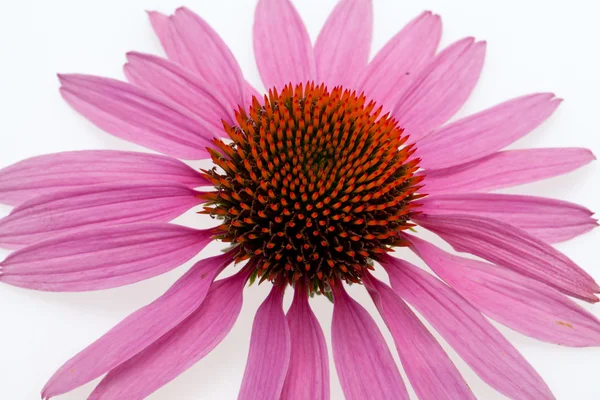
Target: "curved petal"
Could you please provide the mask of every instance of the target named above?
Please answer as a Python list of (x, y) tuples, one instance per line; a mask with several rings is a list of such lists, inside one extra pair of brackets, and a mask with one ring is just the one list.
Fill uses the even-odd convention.
[(480, 191), (487, 191), (516, 186), (549, 178), (570, 172), (587, 164), (595, 159), (594, 155), (587, 149), (581, 148), (548, 148), (544, 149), (509, 150), (496, 153), (484, 158), (468, 163), (439, 170), (426, 170), (425, 190), (430, 194), (475, 192)]
[(411, 21), (378, 52), (361, 75), (357, 86), (365, 93), (367, 97), (374, 100), (387, 111), (392, 109), (396, 105), (397, 101), (422, 67), (433, 59), (441, 38), (442, 26), (440, 17), (428, 11), (423, 13)]
[(505, 267), (549, 285), (568, 295), (592, 302), (597, 302), (598, 298), (593, 293), (600, 293), (600, 287), (589, 274), (578, 266), (566, 256), (545, 242), (514, 226), (489, 218), (465, 215), (428, 215), (418, 217), (414, 219), (416, 223), (437, 234), (453, 246), (457, 251), (470, 253), (487, 260), (497, 265)]
[(166, 156), (132, 152), (104, 150), (84, 150), (80, 151), (65, 152), (38, 156), (24, 160), (0, 170), (0, 202), (11, 205), (16, 205), (40, 195), (44, 195), (54, 191), (75, 188), (87, 185), (106, 183), (127, 182), (143, 180), (148, 181), (152, 180), (177, 182), (192, 187), (204, 186), (211, 184), (202, 175), (178, 160)]
[(282, 285), (274, 285), (269, 295), (259, 308), (256, 314), (253, 325), (248, 358), (244, 375), (238, 397), (239, 400), (262, 400), (279, 399), (287, 372), (290, 359), (290, 336), (289, 329), (282, 306), (286, 283)]
[(116, 367), (142, 351), (178, 325), (197, 309), (202, 304), (215, 277), (228, 265), (233, 262), (235, 253), (230, 252), (199, 261), (164, 294), (156, 300), (127, 317), (99, 339), (65, 363), (50, 379), (42, 391), (42, 398), (50, 398), (70, 391), (98, 377)]
[(328, 18), (317, 39), (314, 48), (317, 76), (317, 81), (326, 83), (329, 87), (340, 86), (352, 88), (358, 75), (367, 65), (371, 46), (373, 26), (372, 0), (341, 0)]
[(346, 400), (362, 400), (367, 399), (378, 400), (391, 399), (408, 400), (409, 397), (396, 365), (381, 333), (368, 312), (348, 295), (340, 282), (333, 286), (334, 300), (334, 307), (332, 325), (332, 342), (334, 361)]
[(367, 275), (362, 278), (377, 308), (393, 337), (404, 368), (415, 391), (421, 400), (435, 400), (476, 399), (469, 387), (439, 343), (404, 302), (386, 285), (372, 276)]
[(461, 295), (482, 312), (499, 322), (517, 331), (540, 340), (567, 346), (579, 347), (600, 345), (600, 321), (567, 297), (542, 283), (513, 272), (487, 263), (455, 256), (444, 251), (431, 244), (413, 236), (409, 236), (414, 251), (431, 267), (434, 272), (448, 283)]
[(594, 214), (585, 207), (569, 202), (540, 197), (504, 194), (486, 193), (465, 193), (427, 196), (421, 200), (422, 206), (419, 211), (429, 215), (452, 214), (468, 214), (497, 219), (526, 231), (537, 237), (550, 243), (555, 243), (567, 240), (584, 233), (594, 228), (598, 225), (595, 219), (590, 217)]
[(251, 271), (251, 268), (245, 268), (233, 276), (213, 283), (203, 303), (186, 319), (144, 350), (109, 372), (92, 393), (88, 400), (121, 400), (125, 392), (128, 399), (143, 399), (178, 376), (204, 357), (221, 342), (234, 325), (242, 306), (243, 298), (243, 289)]
[(558, 99), (551, 93), (539, 93), (513, 99), (445, 126), (419, 141), (416, 156), (421, 158), (420, 167), (427, 169), (440, 169), (462, 164), (488, 156), (505, 147), (529, 133), (543, 122), (552, 114), (562, 101)]
[(168, 222), (204, 201), (197, 196), (196, 192), (183, 184), (157, 181), (141, 182), (113, 183), (88, 186), (41, 195), (23, 203), (12, 211), (10, 215), (0, 221), (0, 246), (19, 247), (58, 235), (70, 233), (86, 228), (126, 224), (137, 222)]
[(118, 137), (177, 158), (194, 159), (208, 158), (206, 148), (215, 134), (211, 126), (184, 109), (165, 98), (127, 83), (107, 78), (73, 74), (73, 75), (59, 75), (62, 85), (60, 91), (65, 100), (77, 111), (100, 128)]
[(185, 7), (177, 8), (173, 15), (169, 17), (156, 12), (148, 12), (150, 21), (169, 59), (183, 66), (201, 77), (204, 81), (208, 82), (226, 97), (233, 110), (243, 103), (243, 98), (245, 83), (241, 69), (231, 51), (216, 32), (200, 17)]
[(266, 88), (276, 88), (281, 91), (285, 85), (290, 83), (294, 85), (315, 79), (316, 71), (313, 50), (307, 30), (295, 8), (289, 0), (259, 0), (256, 10), (253, 32), (254, 53), (261, 78)]
[(199, 78), (193, 74), (173, 63), (160, 57), (134, 52), (129, 52), (127, 56), (128, 62), (124, 67), (125, 74), (130, 82), (145, 89), (152, 90), (168, 98), (182, 107), (187, 109), (210, 126), (214, 132), (222, 131), (224, 136), (222, 119), (231, 125), (234, 120), (234, 105), (229, 104), (225, 98), (219, 93), (219, 89)]
[(0, 281), (16, 286), (45, 291), (81, 291), (96, 290), (125, 285), (149, 278), (166, 272), (188, 261), (204, 248), (212, 239), (215, 230), (197, 230), (167, 223), (145, 223), (87, 229), (49, 239), (24, 248), (13, 253), (0, 263)]
[(459, 110), (467, 99), (478, 81), (485, 57), (486, 45), (484, 41), (475, 43), (473, 38), (466, 38), (455, 43), (438, 54), (432, 62), (418, 73), (410, 85), (398, 100), (392, 114), (398, 121), (398, 125), (403, 128), (410, 137), (411, 142), (417, 142), (445, 122)]
[(329, 362), (327, 354), (327, 348), (324, 335), (319, 323), (311, 309), (308, 301), (307, 288), (299, 280), (296, 285), (292, 304), (286, 316), (289, 327), (291, 343), (290, 361), (281, 396), (282, 399), (291, 400), (330, 400), (330, 389)]
[(392, 288), (405, 300), (418, 310), (477, 374), (489, 385), (510, 398), (528, 400), (555, 399), (543, 380), (531, 366), (509, 342), (477, 310), (450, 288), (426, 272), (404, 261), (395, 259), (388, 255), (383, 255), (381, 261), (389, 275)]

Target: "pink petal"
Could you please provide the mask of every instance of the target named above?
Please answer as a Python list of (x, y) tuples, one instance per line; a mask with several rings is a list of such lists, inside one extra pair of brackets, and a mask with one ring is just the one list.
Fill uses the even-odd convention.
[(16, 286), (45, 291), (81, 291), (96, 290), (125, 285), (143, 280), (166, 272), (188, 261), (204, 248), (212, 239), (214, 229), (197, 230), (167, 223), (143, 223), (80, 230), (70, 234), (59, 236), (28, 246), (9, 255), (0, 265), (0, 281)]
[(332, 340), (333, 354), (337, 372), (346, 399), (351, 400), (378, 399), (409, 399), (407, 392), (396, 365), (381, 333), (368, 312), (348, 295), (340, 282), (333, 287), (334, 295), (334, 307), (332, 325)]
[(410, 85), (399, 99), (392, 113), (400, 125), (410, 137), (412, 142), (416, 142), (444, 123), (458, 111), (466, 101), (478, 80), (484, 61), (486, 46), (485, 42), (474, 43), (473, 38), (467, 38), (453, 44), (444, 50), (428, 65), (419, 72)]
[(198, 262), (185, 274), (164, 294), (155, 301), (133, 313), (92, 344), (64, 364), (51, 378), (42, 391), (42, 398), (53, 397), (70, 391), (104, 374), (137, 354), (149, 346), (183, 321), (200, 307), (215, 277), (228, 265), (233, 261), (234, 253), (230, 252), (215, 257), (211, 257)]
[(499, 322), (526, 335), (556, 344), (577, 347), (600, 345), (600, 321), (570, 299), (544, 284), (511, 271), (482, 262), (452, 255), (423, 240), (410, 236), (411, 248), (431, 267), (434, 272), (448, 283), (461, 295), (482, 312)]
[(453, 400), (458, 399), (476, 399), (459, 372), (443, 349), (433, 336), (404, 302), (388, 286), (371, 276), (364, 276), (363, 281), (376, 306), (393, 337), (404, 368), (413, 387), (419, 399), (425, 400), (430, 399), (434, 400), (443, 399)]
[(289, 327), (291, 342), (291, 352), (289, 365), (281, 396), (282, 399), (291, 400), (326, 400), (330, 399), (329, 374), (329, 363), (327, 353), (327, 348), (324, 335), (319, 323), (311, 309), (308, 300), (307, 289), (305, 285), (297, 283), (294, 294), (294, 299), (286, 317)]
[(440, 17), (427, 11), (411, 21), (380, 50), (361, 75), (358, 81), (358, 87), (365, 92), (366, 96), (374, 100), (387, 111), (392, 109), (396, 104), (398, 99), (412, 81), (414, 76), (422, 67), (433, 59), (441, 37), (442, 26)]
[(172, 16), (168, 17), (156, 12), (149, 12), (150, 21), (169, 59), (183, 66), (201, 77), (204, 81), (208, 82), (227, 98), (228, 103), (232, 104), (234, 109), (238, 105), (243, 105), (243, 96), (245, 84), (241, 70), (232, 52), (217, 33), (200, 17), (185, 7), (180, 7)]
[(563, 254), (542, 240), (516, 227), (490, 218), (466, 215), (428, 215), (415, 218), (416, 223), (437, 234), (453, 246), (457, 251), (470, 253), (496, 264), (513, 270), (521, 274), (537, 280), (555, 288), (566, 294), (591, 302), (597, 302), (598, 298), (593, 294), (600, 292), (600, 288), (591, 276)]
[(430, 194), (451, 193), (460, 193), (480, 191), (489, 191), (534, 182), (567, 173), (582, 167), (595, 159), (594, 155), (588, 150), (581, 148), (548, 148), (542, 149), (509, 150), (495, 153), (487, 157), (461, 165), (439, 170), (426, 170), (425, 190)]
[(87, 186), (44, 194), (23, 203), (12, 211), (8, 217), (0, 220), (0, 246), (19, 247), (61, 234), (72, 233), (80, 229), (140, 222), (169, 222), (191, 208), (203, 202), (193, 190), (183, 184), (157, 181), (114, 183)]
[(159, 155), (131, 152), (103, 150), (86, 150), (43, 155), (24, 160), (0, 170), (0, 202), (12, 205), (17, 205), (34, 197), (55, 191), (102, 183), (125, 182), (144, 180), (159, 180), (177, 182), (192, 187), (196, 187), (211, 184), (202, 175), (176, 159)]
[(83, 75), (59, 75), (62, 84), (61, 93), (67, 102), (76, 110), (100, 128), (118, 137), (177, 158), (196, 159), (207, 158), (206, 146), (210, 146), (210, 140), (218, 134), (211, 126), (185, 109), (159, 95), (113, 79)]
[(318, 37), (314, 47), (317, 75), (317, 80), (331, 87), (342, 85), (348, 88), (353, 87), (358, 74), (366, 67), (369, 57), (372, 38), (373, 22), (372, 0), (341, 0), (328, 18)]
[(237, 105), (228, 103), (217, 88), (190, 72), (167, 60), (155, 56), (132, 52), (127, 54), (128, 62), (124, 68), (128, 80), (134, 84), (148, 90), (153, 90), (185, 108), (201, 119), (216, 132), (223, 131), (222, 119), (232, 125), (234, 118), (233, 112)]
[(263, 102), (263, 95), (256, 90), (250, 83), (246, 83), (246, 91), (245, 98), (246, 104), (252, 104), (252, 99), (255, 98), (262, 104)]
[(423, 139), (418, 144), (417, 156), (422, 159), (420, 166), (426, 169), (439, 169), (469, 162), (488, 156), (505, 147), (529, 133), (547, 119), (563, 100), (556, 99), (552, 93), (540, 93), (517, 98), (503, 103), (445, 126), (439, 129)]
[(290, 360), (290, 336), (289, 329), (282, 306), (286, 282), (282, 285), (274, 285), (269, 295), (257, 311), (253, 325), (248, 358), (244, 375), (237, 400), (263, 400), (278, 399), (281, 393)]
[(548, 387), (537, 373), (512, 345), (472, 306), (453, 290), (426, 272), (404, 261), (395, 259), (385, 254), (380, 260), (389, 274), (392, 287), (400, 296), (416, 308), (480, 377), (491, 386), (508, 397), (514, 399), (529, 400), (555, 399)]
[(138, 354), (111, 371), (99, 384), (89, 398), (89, 400), (122, 400), (125, 393), (128, 399), (143, 399), (178, 376), (204, 357), (221, 342), (234, 325), (242, 306), (242, 293), (251, 269), (245, 268), (236, 275), (216, 282), (212, 285), (203, 303), (186, 319)]
[(584, 207), (569, 202), (540, 197), (503, 194), (473, 193), (428, 196), (421, 201), (424, 206), (419, 210), (428, 215), (453, 214), (466, 214), (492, 218), (499, 220), (522, 229), (533, 235), (550, 243), (554, 243), (567, 240), (584, 233), (596, 227), (598, 223), (591, 217), (593, 213)]
[(256, 10), (253, 34), (254, 51), (260, 75), (266, 88), (276, 87), (280, 92), (287, 83), (297, 84), (306, 82), (315, 79), (316, 74), (314, 54), (308, 32), (295, 8), (289, 0), (259, 0)]

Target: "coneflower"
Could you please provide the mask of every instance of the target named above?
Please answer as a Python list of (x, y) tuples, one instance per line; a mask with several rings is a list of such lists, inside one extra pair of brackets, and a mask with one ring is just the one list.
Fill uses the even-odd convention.
[[(121, 286), (159, 275), (187, 262), (214, 239), (228, 244), (223, 254), (198, 261), (160, 298), (132, 314), (57, 370), (41, 392), (45, 399), (65, 393), (106, 374), (89, 399), (144, 399), (207, 355), (228, 334), (241, 310), (243, 288), (256, 280), (273, 287), (255, 316), (247, 364), (239, 399), (329, 399), (329, 365), (324, 335), (309, 305), (309, 297), (333, 300), (332, 349), (338, 376), (347, 399), (408, 399), (407, 391), (391, 353), (373, 319), (345, 290), (346, 284), (364, 284), (392, 335), (406, 373), (419, 399), (471, 399), (475, 397), (451, 360), (407, 303), (415, 307), (484, 381), (510, 399), (554, 399), (545, 382), (484, 315), (533, 338), (568, 346), (599, 346), (600, 322), (567, 296), (597, 303), (600, 288), (591, 276), (550, 245), (582, 234), (597, 226), (590, 211), (576, 204), (539, 197), (489, 193), (493, 190), (552, 177), (579, 168), (594, 159), (590, 151), (580, 148), (501, 150), (548, 119), (561, 101), (549, 92), (523, 96), (452, 123), (445, 124), (466, 101), (482, 70), (486, 44), (466, 37), (436, 54), (441, 32), (440, 18), (428, 11), (415, 18), (369, 62), (373, 12), (370, 0), (341, 0), (313, 46), (297, 12), (288, 0), (259, 0), (254, 31), (254, 51), (267, 94), (261, 96), (245, 80), (230, 50), (202, 19), (183, 7), (170, 16), (150, 12), (150, 18), (169, 59), (129, 52), (125, 72), (130, 83), (84, 75), (60, 75), (62, 95), (71, 106), (105, 131), (166, 155), (110, 151), (66, 152), (27, 159), (0, 171), (0, 201), (16, 207), (0, 224), (0, 245), (18, 249), (0, 263), (0, 281), (25, 288), (50, 291), (88, 291)], [(198, 205), (220, 224), (202, 231), (168, 222)], [(450, 254), (418, 237), (419, 226), (435, 233), (459, 251), (478, 256), (482, 261)], [(394, 255), (395, 247), (408, 247), (428, 264), (440, 279)], [(214, 168), (196, 171), (177, 159), (212, 159)], [(381, 266), (389, 275), (391, 287), (372, 276), (371, 271)], [(293, 302), (286, 315), (283, 306), (285, 290), (293, 290)], [(225, 268), (236, 269), (230, 277), (217, 279)]]

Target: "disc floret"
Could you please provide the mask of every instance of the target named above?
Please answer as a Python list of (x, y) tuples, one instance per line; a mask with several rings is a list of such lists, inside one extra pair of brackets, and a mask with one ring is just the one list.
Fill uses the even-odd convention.
[(232, 143), (214, 139), (215, 149), (209, 149), (213, 162), (219, 167), (203, 173), (215, 184), (216, 191), (205, 194), (209, 202), (202, 211), (222, 219), (218, 238), (239, 247), (238, 260), (251, 258), (257, 261), (256, 274), (262, 279), (295, 281), (303, 276), (315, 288), (323, 289), (330, 282), (340, 279), (355, 283), (359, 282), (365, 268), (370, 268), (370, 260), (396, 246), (407, 245), (398, 233), (412, 226), (409, 219), (416, 212), (419, 184), (424, 177), (415, 175), (419, 160), (411, 157), (415, 150), (413, 145), (405, 145), (408, 138), (389, 115), (381, 116), (381, 108), (375, 109), (375, 102), (367, 102), (365, 96), (337, 87), (330, 91), (322, 84), (310, 83), (296, 86), (288, 85), (280, 93), (275, 89), (271, 89), (261, 105), (255, 97), (248, 112), (240, 108), (236, 114), (237, 126), (223, 125)]

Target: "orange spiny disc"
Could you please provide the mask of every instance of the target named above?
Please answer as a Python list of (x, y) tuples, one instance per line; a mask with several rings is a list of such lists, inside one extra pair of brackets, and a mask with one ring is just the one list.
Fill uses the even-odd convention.
[(418, 168), (418, 159), (410, 159), (414, 151), (413, 146), (405, 146), (406, 137), (393, 119), (380, 115), (381, 109), (375, 110), (375, 103), (366, 101), (365, 97), (336, 87), (330, 93), (325, 86), (311, 83), (294, 87), (287, 85), (279, 95), (273, 88), (262, 105), (255, 99), (248, 113), (240, 109), (236, 116), (237, 126), (224, 126), (233, 143), (227, 144), (215, 138), (215, 149), (210, 150), (214, 162), (222, 171), (215, 169), (203, 172), (215, 185), (217, 190), (207, 195), (208, 204), (203, 211), (223, 220), (220, 239), (239, 245), (241, 259), (251, 258), (257, 260), (257, 274), (265, 279), (285, 279), (291, 282), (304, 276), (315, 287), (323, 287), (323, 283), (337, 278), (359, 283), (362, 270), (368, 267), (370, 259), (394, 246), (405, 245), (397, 233), (412, 226), (409, 222), (411, 215), (415, 213), (418, 185), (422, 178), (414, 175)]

